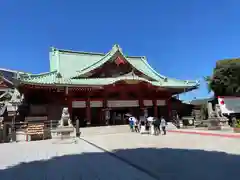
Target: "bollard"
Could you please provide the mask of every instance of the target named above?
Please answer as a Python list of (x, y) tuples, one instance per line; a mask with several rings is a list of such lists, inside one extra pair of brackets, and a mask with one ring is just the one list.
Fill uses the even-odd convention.
[(7, 124), (4, 123), (3, 126), (3, 142), (7, 142), (8, 140), (7, 128)]
[(77, 119), (76, 122), (76, 137), (80, 137), (80, 130), (79, 119)]
[(0, 126), (0, 143), (3, 143), (3, 130)]
[(11, 138), (12, 142), (16, 142), (16, 130), (14, 124), (12, 124), (11, 134)]

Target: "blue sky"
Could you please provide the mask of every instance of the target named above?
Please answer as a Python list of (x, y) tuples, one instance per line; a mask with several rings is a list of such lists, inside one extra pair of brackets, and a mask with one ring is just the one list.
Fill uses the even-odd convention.
[[(36, 73), (45, 72), (49, 69), (48, 53), (51, 46), (59, 48), (84, 51), (101, 52), (106, 52), (111, 49), (112, 45), (117, 43), (121, 46), (125, 54), (130, 55), (143, 55), (147, 56), (149, 63), (160, 73), (166, 76), (182, 79), (197, 79), (201, 80), (203, 76), (211, 74), (216, 61), (220, 59), (235, 57), (239, 57), (240, 27), (239, 23), (240, 15), (239, 10), (240, 4), (240, 0), (141, 0), (137, 1), (131, 0), (112, 1), (107, 0), (7, 0), (1, 0), (0, 5), (0, 67), (19, 70)], [(199, 98), (209, 96), (204, 81), (199, 90), (183, 95), (182, 99), (191, 99), (195, 97)]]

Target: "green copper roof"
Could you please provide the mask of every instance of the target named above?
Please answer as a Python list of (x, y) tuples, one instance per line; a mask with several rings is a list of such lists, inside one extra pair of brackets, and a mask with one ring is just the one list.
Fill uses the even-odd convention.
[[(50, 52), (50, 72), (46, 73), (25, 76), (20, 79), (20, 83), (45, 84), (74, 85), (78, 86), (89, 85), (105, 85), (112, 84), (118, 81), (125, 80), (133, 80), (144, 81), (149, 83), (155, 86), (163, 87), (180, 88), (197, 87), (199, 84), (195, 81), (185, 81), (168, 78), (156, 72), (148, 63), (145, 57), (140, 56), (138, 57), (124, 56), (121, 49), (118, 45), (114, 45), (112, 49), (106, 54), (100, 53), (95, 53), (79, 52), (64, 50), (60, 50), (52, 48)], [(131, 74), (121, 76), (114, 78), (86, 78), (87, 73), (97, 68), (101, 67), (107, 62), (113, 60), (117, 56), (121, 56), (135, 69), (141, 72), (146, 75), (148, 79)], [(82, 78), (75, 78), (80, 77)]]
[(101, 66), (108, 61), (113, 59), (113, 56), (117, 54), (123, 56), (125, 60), (133, 66), (133, 67), (147, 76), (153, 79), (157, 80), (167, 78), (157, 73), (148, 63), (145, 57), (132, 57), (124, 56), (121, 49), (118, 45), (114, 45), (112, 49), (107, 53), (106, 54), (96, 53), (76, 52), (72, 51), (62, 50), (53, 49), (50, 53), (50, 70), (52, 71), (56, 70), (60, 72), (64, 77), (68, 77), (69, 78), (82, 75), (87, 73)]
[(26, 84), (38, 84), (53, 85), (51, 84), (60, 85), (76, 85), (83, 86), (92, 85), (99, 86), (107, 85), (115, 83), (119, 81), (122, 81), (133, 80), (146, 82), (153, 85), (153, 86), (164, 87), (182, 88), (187, 87), (192, 87), (196, 85), (196, 82), (192, 82), (178, 81), (179, 82), (171, 81), (150, 81), (144, 78), (138, 76), (134, 74), (129, 74), (121, 76), (114, 78), (87, 78), (75, 79), (65, 78), (59, 75), (58, 71), (53, 71), (53, 72), (36, 75), (31, 75), (20, 80)]
[(87, 68), (105, 56), (104, 54), (92, 53), (80, 52), (76, 52), (64, 50), (51, 49), (53, 50), (50, 53), (50, 71), (55, 71), (55, 70), (59, 72), (65, 77), (69, 78), (74, 76), (78, 73), (77, 72)]

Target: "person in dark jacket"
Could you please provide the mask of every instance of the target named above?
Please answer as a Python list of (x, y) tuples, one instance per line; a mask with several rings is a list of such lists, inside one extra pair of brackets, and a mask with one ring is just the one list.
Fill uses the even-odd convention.
[(161, 120), (160, 125), (162, 129), (163, 133), (163, 135), (166, 135), (166, 127), (167, 123), (165, 119), (163, 118), (165, 117), (161, 117)]
[(160, 127), (160, 123), (161, 123), (159, 118), (155, 118), (155, 120), (153, 122), (155, 135), (159, 135), (161, 132)]

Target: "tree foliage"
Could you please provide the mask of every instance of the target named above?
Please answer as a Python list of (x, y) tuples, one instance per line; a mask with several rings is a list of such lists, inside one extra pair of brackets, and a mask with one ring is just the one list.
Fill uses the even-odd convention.
[(210, 77), (205, 77), (205, 79), (208, 83), (209, 90), (211, 90), (214, 92), (215, 96), (239, 96), (240, 94), (240, 58), (238, 59), (229, 59), (218, 61), (216, 64), (216, 66), (213, 71), (213, 75)]

